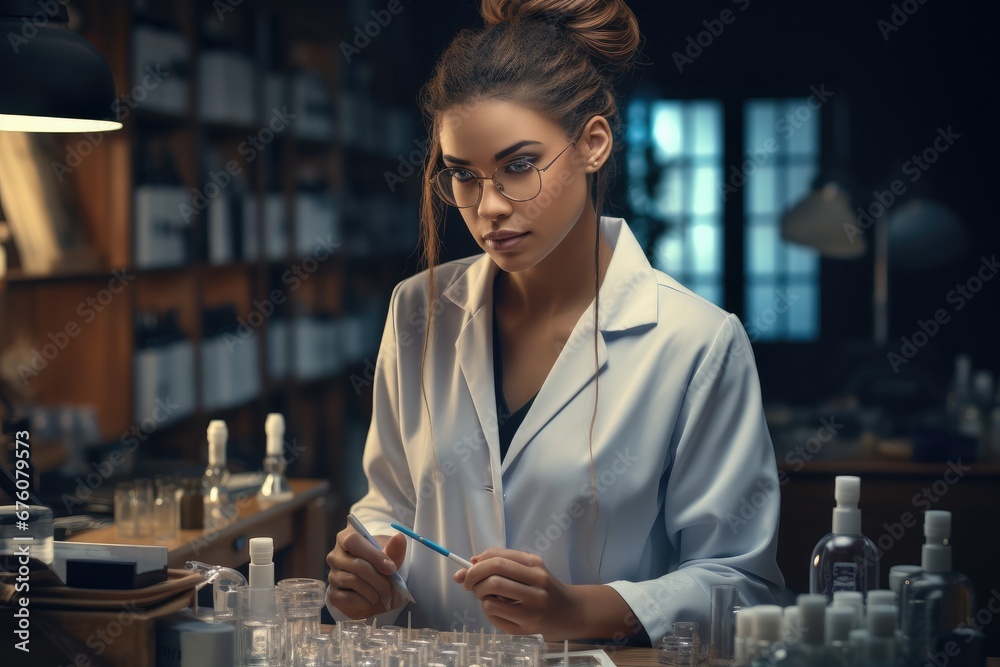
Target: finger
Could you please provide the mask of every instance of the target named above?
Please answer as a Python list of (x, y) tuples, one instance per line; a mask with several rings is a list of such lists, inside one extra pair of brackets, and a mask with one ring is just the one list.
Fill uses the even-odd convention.
[(369, 582), (352, 572), (341, 569), (342, 570), (332, 571), (329, 578), (332, 585), (341, 590), (348, 591), (352, 591), (364, 599), (368, 605), (374, 604), (382, 599), (384, 596)]
[(338, 545), (346, 552), (356, 557), (361, 558), (372, 564), (377, 570), (384, 574), (390, 574), (396, 570), (396, 564), (381, 550), (351, 528), (338, 532), (337, 541)]
[(491, 559), (498, 558), (502, 558), (520, 563), (525, 566), (534, 567), (544, 566), (544, 561), (539, 555), (528, 552), (518, 550), (495, 547), (491, 547), (474, 557), (472, 561), (475, 564)]
[(536, 606), (540, 604), (545, 594), (543, 590), (500, 576), (493, 575), (482, 581), (471, 589), (472, 593), (482, 602), (491, 597), (497, 601), (511, 603), (519, 603)]
[(517, 605), (509, 603), (492, 600), (487, 600), (482, 603), (483, 610), (489, 621), (498, 629), (509, 634), (527, 634), (525, 626), (520, 622), (521, 618)]
[(466, 590), (471, 590), (480, 582), (492, 576), (499, 576), (531, 586), (542, 586), (546, 584), (548, 575), (544, 567), (530, 566), (502, 557), (495, 557), (480, 561), (467, 571), (463, 584)]
[(463, 567), (456, 572), (453, 576), (454, 581), (459, 584), (463, 584), (466, 578), (469, 569)]
[(393, 562), (396, 569), (402, 566), (405, 557), (407, 546), (407, 537), (401, 533), (397, 533), (388, 540), (383, 548), (384, 555)]

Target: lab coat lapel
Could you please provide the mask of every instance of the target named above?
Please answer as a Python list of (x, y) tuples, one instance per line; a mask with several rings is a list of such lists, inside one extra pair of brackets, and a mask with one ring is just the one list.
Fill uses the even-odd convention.
[[(484, 254), (480, 259), (473, 263), (465, 273), (445, 291), (444, 295), (465, 310), (468, 318), (455, 344), (457, 358), (468, 387), (489, 448), (493, 471), (500, 469), (500, 454), (492, 356), (493, 337), (492, 330), (492, 283), (499, 269), (489, 256)], [(493, 479), (494, 485), (499, 484), (499, 480)]]

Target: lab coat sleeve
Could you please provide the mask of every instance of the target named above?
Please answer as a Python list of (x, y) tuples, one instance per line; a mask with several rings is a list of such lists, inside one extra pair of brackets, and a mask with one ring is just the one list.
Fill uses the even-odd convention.
[[(400, 390), (398, 380), (399, 333), (397, 326), (398, 293), (403, 283), (399, 283), (393, 291), (386, 323), (376, 360), (372, 382), (373, 396), (373, 414), (365, 445), (362, 465), (368, 481), (368, 492), (350, 509), (373, 536), (391, 536), (397, 532), (389, 525), (394, 522), (412, 526), (416, 500), (400, 430)], [(402, 607), (376, 616), (380, 625), (391, 624), (398, 615)], [(328, 602), (326, 606), (336, 621), (351, 620)], [(406, 579), (408, 562), (404, 561), (399, 573)]]
[(738, 319), (729, 314), (722, 324), (711, 347), (692, 376), (669, 441), (672, 461), (667, 469), (664, 502), (666, 536), (678, 556), (679, 568), (654, 580), (637, 582), (619, 581), (610, 584), (628, 604), (656, 647), (675, 621), (698, 621), (705, 642), (709, 636), (710, 587), (723, 584), (736, 585), (748, 604), (772, 603), (784, 584), (775, 557), (780, 504), (780, 494), (773, 448), (764, 417), (760, 388), (749, 339)]

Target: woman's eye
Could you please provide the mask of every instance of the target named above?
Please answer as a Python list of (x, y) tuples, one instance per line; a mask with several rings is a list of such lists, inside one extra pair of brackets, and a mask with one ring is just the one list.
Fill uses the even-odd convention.
[(519, 160), (506, 165), (505, 170), (509, 173), (519, 174), (528, 171), (533, 168), (530, 162), (526, 160)]
[(452, 172), (452, 178), (460, 182), (466, 182), (473, 179), (474, 175), (468, 170), (462, 169), (453, 169)]

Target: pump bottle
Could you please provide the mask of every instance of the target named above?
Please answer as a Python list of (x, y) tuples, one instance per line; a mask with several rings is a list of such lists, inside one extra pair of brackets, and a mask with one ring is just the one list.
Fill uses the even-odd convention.
[(838, 591), (857, 591), (864, 594), (870, 589), (877, 588), (879, 579), (879, 557), (874, 543), (861, 533), (861, 512), (858, 506), (860, 495), (860, 478), (855, 476), (836, 476), (835, 481), (835, 497), (837, 505), (833, 512), (832, 532), (823, 537), (814, 548), (810, 563), (810, 594), (825, 594), (828, 601), (832, 601), (834, 593)]
[(903, 582), (900, 596), (903, 640), (908, 652), (907, 658), (908, 664), (921, 665), (933, 660), (951, 643), (961, 648), (958, 656), (947, 653), (947, 660), (952, 667), (982, 664), (983, 637), (973, 620), (975, 604), (973, 586), (966, 576), (952, 570), (952, 553), (950, 544), (951, 512), (930, 510), (925, 512), (924, 521), (925, 543), (922, 548), (921, 571), (910, 576)]

